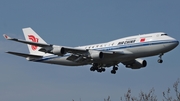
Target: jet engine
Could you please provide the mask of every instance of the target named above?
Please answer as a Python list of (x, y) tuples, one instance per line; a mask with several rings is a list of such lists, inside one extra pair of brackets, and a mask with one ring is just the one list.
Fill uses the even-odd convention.
[(88, 53), (90, 53), (90, 57), (94, 60), (102, 59), (104, 55), (103, 52), (99, 51), (92, 50)]
[(51, 53), (55, 54), (56, 55), (62, 56), (66, 53), (64, 47), (57, 46), (53, 46), (52, 51), (51, 49)]
[(133, 63), (125, 66), (128, 68), (135, 69), (139, 69), (147, 66), (147, 64), (146, 60), (139, 59), (135, 59), (134, 63)]

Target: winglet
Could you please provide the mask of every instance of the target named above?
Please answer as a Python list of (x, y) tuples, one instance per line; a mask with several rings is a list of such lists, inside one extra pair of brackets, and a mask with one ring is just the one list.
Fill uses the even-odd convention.
[(8, 40), (11, 39), (13, 39), (5, 34), (3, 34), (4, 38)]

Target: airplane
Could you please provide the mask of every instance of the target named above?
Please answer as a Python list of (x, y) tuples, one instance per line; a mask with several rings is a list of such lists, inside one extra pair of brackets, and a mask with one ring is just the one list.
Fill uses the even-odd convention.
[(162, 58), (163, 54), (170, 51), (176, 47), (179, 43), (179, 41), (169, 36), (165, 33), (163, 32), (159, 32), (147, 34), (144, 34), (133, 36), (122, 38), (104, 43), (95, 44), (75, 47), (71, 47), (49, 44), (47, 44), (34, 30), (29, 27), (28, 28), (24, 28), (22, 29), (25, 37), (25, 40), (10, 37), (5, 34), (2, 35), (6, 38), (5, 39), (22, 43), (27, 44), (30, 54), (8, 51), (7, 53), (23, 57), (30, 61), (61, 65), (69, 66), (73, 66), (92, 65), (90, 68), (90, 71), (104, 72), (107, 68), (112, 67), (111, 73), (115, 75), (118, 68), (118, 64), (122, 63), (124, 65), (128, 68), (133, 69), (139, 69), (143, 68), (147, 66), (147, 61), (142, 59), (139, 58), (141, 58), (158, 55), (159, 56), (158, 63), (162, 63), (163, 62)]

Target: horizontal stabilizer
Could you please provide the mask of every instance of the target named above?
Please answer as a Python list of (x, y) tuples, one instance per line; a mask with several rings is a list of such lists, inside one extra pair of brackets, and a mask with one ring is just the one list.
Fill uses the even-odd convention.
[(7, 51), (9, 52), (5, 52), (11, 54), (18, 56), (23, 57), (29, 60), (32, 60), (42, 58), (44, 56), (37, 55), (27, 54), (23, 53), (13, 52)]

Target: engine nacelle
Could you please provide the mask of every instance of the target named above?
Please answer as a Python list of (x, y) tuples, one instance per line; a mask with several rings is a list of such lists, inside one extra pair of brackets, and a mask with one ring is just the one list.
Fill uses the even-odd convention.
[(103, 52), (99, 51), (91, 50), (88, 52), (90, 53), (90, 57), (94, 60), (102, 59), (104, 55)]
[(126, 66), (128, 68), (135, 69), (139, 69), (147, 66), (147, 64), (146, 60), (139, 59), (135, 59), (134, 63)]
[(52, 51), (51, 49), (51, 53), (55, 54), (56, 55), (62, 56), (66, 53), (64, 47), (57, 46), (53, 46)]

